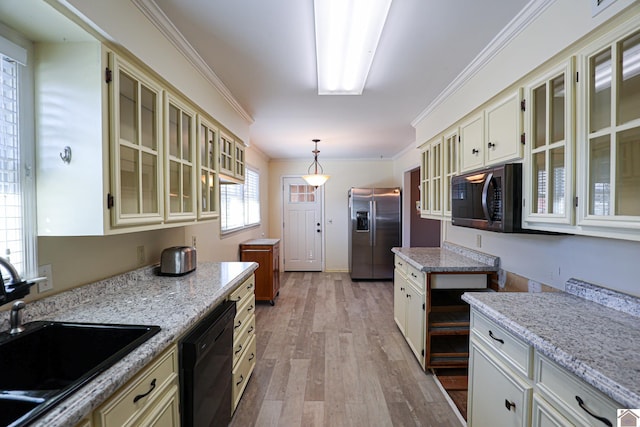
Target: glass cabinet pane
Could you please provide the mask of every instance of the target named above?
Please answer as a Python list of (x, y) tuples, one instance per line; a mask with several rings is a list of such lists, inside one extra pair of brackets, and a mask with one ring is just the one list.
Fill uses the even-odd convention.
[(130, 77), (125, 72), (120, 72), (119, 77), (120, 90), (119, 97), (119, 116), (120, 138), (135, 144), (137, 141), (137, 109), (138, 99), (137, 82)]
[(158, 189), (157, 184), (158, 162), (158, 157), (155, 155), (142, 152), (142, 209), (143, 213), (155, 213), (159, 212)]
[(182, 114), (181, 127), (181, 133), (182, 151), (181, 158), (187, 161), (191, 162), (191, 151), (190, 147), (191, 143), (191, 117), (187, 114), (183, 112)]
[(533, 202), (532, 212), (537, 213), (547, 213), (546, 203), (547, 204), (546, 194), (547, 182), (546, 157), (546, 150), (533, 154), (533, 175), (532, 179), (533, 189), (533, 197), (532, 204)]
[(549, 201), (552, 203), (549, 207), (549, 212), (561, 215), (565, 214), (565, 204), (566, 200), (565, 189), (566, 170), (565, 159), (565, 147), (560, 147), (555, 149), (550, 150), (549, 161), (550, 165), (549, 169), (548, 182)]
[(180, 212), (181, 203), (180, 198), (180, 165), (174, 161), (169, 161), (169, 195), (170, 199), (169, 208), (172, 213)]
[(142, 145), (153, 150), (157, 150), (157, 133), (156, 129), (157, 125), (156, 97), (156, 93), (155, 93), (143, 85), (141, 88), (141, 115), (140, 119), (141, 123), (141, 141)]
[[(209, 173), (209, 177), (206, 183), (208, 188), (208, 201), (210, 208), (211, 212), (212, 211), (216, 209), (215, 205), (217, 204), (215, 202), (217, 197), (216, 192), (215, 180), (215, 176), (213, 173)], [(204, 195), (207, 192), (203, 192)]]
[(209, 136), (206, 142), (206, 152), (207, 150), (206, 157), (207, 161), (206, 164), (209, 169), (216, 169), (215, 160), (215, 135), (213, 131), (210, 131)]
[(533, 117), (533, 124), (532, 128), (533, 134), (533, 143), (535, 148), (536, 148), (546, 145), (546, 113), (547, 109), (546, 102), (546, 84), (535, 89), (533, 93), (534, 108)]
[(207, 151), (208, 143), (207, 141), (209, 137), (209, 129), (205, 126), (201, 124), (199, 134), (199, 147), (198, 147), (200, 158), (202, 163), (201, 166), (204, 167), (210, 167), (209, 158), (208, 160)]
[(201, 202), (201, 208), (204, 213), (210, 210), (209, 204), (208, 189), (209, 174), (203, 171), (202, 171), (200, 175), (201, 195), (202, 193)]
[(592, 215), (610, 215), (610, 197), (611, 191), (610, 187), (611, 181), (610, 158), (610, 139), (609, 135), (591, 139), (589, 150), (589, 213)]
[(616, 215), (621, 215), (640, 216), (640, 128), (635, 128), (619, 133), (617, 137), (616, 164)]
[(550, 104), (550, 118), (551, 122), (550, 127), (550, 143), (558, 142), (565, 139), (565, 87), (564, 74), (551, 81), (552, 98)]
[(121, 212), (124, 214), (135, 214), (139, 213), (138, 199), (138, 190), (139, 168), (137, 151), (127, 147), (121, 147), (120, 152), (120, 180)]
[(611, 49), (607, 50), (591, 58), (590, 63), (590, 72), (591, 76), (589, 89), (590, 95), (590, 132), (594, 132), (611, 126), (611, 89), (612, 67)]
[(192, 170), (191, 166), (185, 165), (183, 167), (183, 174), (182, 197), (182, 212), (193, 212), (193, 209), (191, 197), (191, 191), (192, 187), (191, 176)]
[(179, 157), (179, 151), (180, 147), (178, 130), (179, 128), (179, 113), (178, 108), (170, 104), (169, 107), (169, 139), (168, 137), (169, 145), (169, 154), (175, 157)]
[(640, 118), (640, 32), (621, 42), (620, 47), (622, 60), (617, 72), (619, 84), (618, 119), (618, 124), (622, 124)]

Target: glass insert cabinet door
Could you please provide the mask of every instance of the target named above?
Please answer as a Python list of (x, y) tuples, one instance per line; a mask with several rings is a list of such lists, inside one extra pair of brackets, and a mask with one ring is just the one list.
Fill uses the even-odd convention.
[(166, 96), (165, 109), (167, 118), (165, 128), (165, 143), (166, 169), (168, 173), (166, 180), (166, 214), (167, 220), (196, 218), (196, 189), (195, 184), (196, 162), (196, 126), (195, 111), (185, 103), (167, 92)]
[(109, 60), (112, 78), (109, 91), (110, 100), (111, 152), (111, 179), (113, 202), (111, 220), (113, 226), (121, 226), (156, 223), (163, 221), (162, 189), (161, 144), (162, 91), (160, 86), (141, 71), (118, 56), (111, 54)]
[(573, 150), (574, 96), (573, 91), (574, 61), (572, 57), (570, 60), (533, 82), (527, 89), (527, 112), (528, 116), (526, 169), (525, 176), (527, 200), (525, 204), (526, 212), (526, 220), (534, 222), (569, 224), (573, 222), (572, 188), (573, 164)]
[(636, 31), (618, 39), (609, 45), (585, 55), (587, 112), (585, 121), (586, 135), (583, 150), (587, 175), (585, 196), (586, 202), (583, 206), (582, 217), (585, 221), (611, 221), (633, 223), (639, 226), (640, 214), (640, 31)]
[(218, 137), (219, 133), (218, 129), (209, 122), (201, 117), (198, 117), (198, 131), (197, 135), (198, 141), (197, 161), (200, 181), (198, 187), (198, 218), (215, 218), (219, 216), (219, 199), (218, 190), (219, 186), (218, 165)]

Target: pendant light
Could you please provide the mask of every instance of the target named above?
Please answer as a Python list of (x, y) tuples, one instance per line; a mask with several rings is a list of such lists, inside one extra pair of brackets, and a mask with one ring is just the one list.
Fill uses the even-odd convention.
[[(308, 174), (302, 177), (308, 184), (313, 186), (316, 188), (322, 185), (329, 179), (330, 175), (325, 175), (322, 166), (318, 162), (318, 155), (320, 151), (317, 149), (317, 145), (320, 140), (318, 139), (311, 140), (315, 143), (315, 148), (312, 152), (314, 155), (314, 159), (313, 163), (309, 166), (308, 170)], [(311, 173), (311, 168), (314, 167), (314, 171), (315, 172)], [(320, 173), (318, 173), (318, 168), (320, 169)]]

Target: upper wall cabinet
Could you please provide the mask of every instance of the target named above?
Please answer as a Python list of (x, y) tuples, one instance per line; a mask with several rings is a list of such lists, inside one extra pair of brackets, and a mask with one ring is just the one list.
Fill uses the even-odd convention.
[(574, 98), (575, 74), (573, 57), (570, 60), (533, 81), (526, 89), (526, 134), (529, 135), (524, 164), (525, 225), (530, 228), (539, 228), (550, 229), (550, 225), (557, 225), (560, 232), (565, 225), (573, 225), (573, 196), (574, 122)]
[(245, 178), (245, 146), (241, 141), (235, 140), (230, 136), (220, 132), (219, 141), (219, 152), (220, 178), (221, 182), (230, 183), (243, 183)]
[(111, 157), (112, 161), (111, 190), (108, 196), (112, 217), (112, 223), (114, 227), (159, 223), (163, 220), (162, 154), (162, 90), (160, 86), (131, 64), (114, 54), (110, 54), (109, 69), (110, 99)]
[(218, 129), (205, 118), (198, 116), (198, 140), (197, 159), (199, 171), (200, 182), (198, 186), (198, 219), (219, 217), (219, 177), (218, 173), (219, 145), (218, 139), (219, 133)]
[(512, 95), (494, 102), (483, 111), (475, 115), (460, 125), (460, 134), (461, 150), (460, 155), (462, 171), (467, 171), (486, 166), (521, 158), (523, 154), (522, 131), (521, 90), (517, 90)]
[(165, 203), (166, 217), (167, 221), (182, 220), (191, 220), (196, 218), (196, 166), (196, 115), (194, 110), (183, 101), (166, 92), (165, 109), (166, 118), (165, 123), (165, 162), (164, 169), (167, 173), (165, 180)]
[(459, 144), (459, 136), (458, 129), (455, 128), (445, 133), (444, 137), (443, 158), (443, 204), (443, 212), (444, 216), (451, 217), (451, 183), (452, 177), (458, 174), (460, 169)]
[(639, 26), (640, 17), (636, 17), (588, 47), (581, 52), (581, 113), (579, 122), (578, 147), (578, 198), (577, 219), (580, 226), (591, 234), (629, 238), (631, 234), (640, 240), (640, 66), (640, 35)]

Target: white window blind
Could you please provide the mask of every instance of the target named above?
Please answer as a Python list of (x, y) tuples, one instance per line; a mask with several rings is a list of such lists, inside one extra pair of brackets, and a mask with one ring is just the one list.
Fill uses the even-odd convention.
[[(23, 278), (33, 278), (37, 273), (37, 263), (35, 213), (35, 185), (31, 171), (34, 146), (33, 137), (33, 124), (27, 123), (32, 116), (33, 106), (30, 100), (32, 91), (32, 82), (29, 77), (32, 74), (25, 69), (26, 59), (26, 50), (0, 36), (0, 255), (10, 261)], [(13, 53), (16, 59), (9, 55)]]
[(229, 232), (256, 225), (260, 223), (260, 214), (259, 173), (253, 169), (247, 168), (245, 178), (245, 184), (227, 184), (221, 185), (220, 198), (221, 196), (221, 233)]

